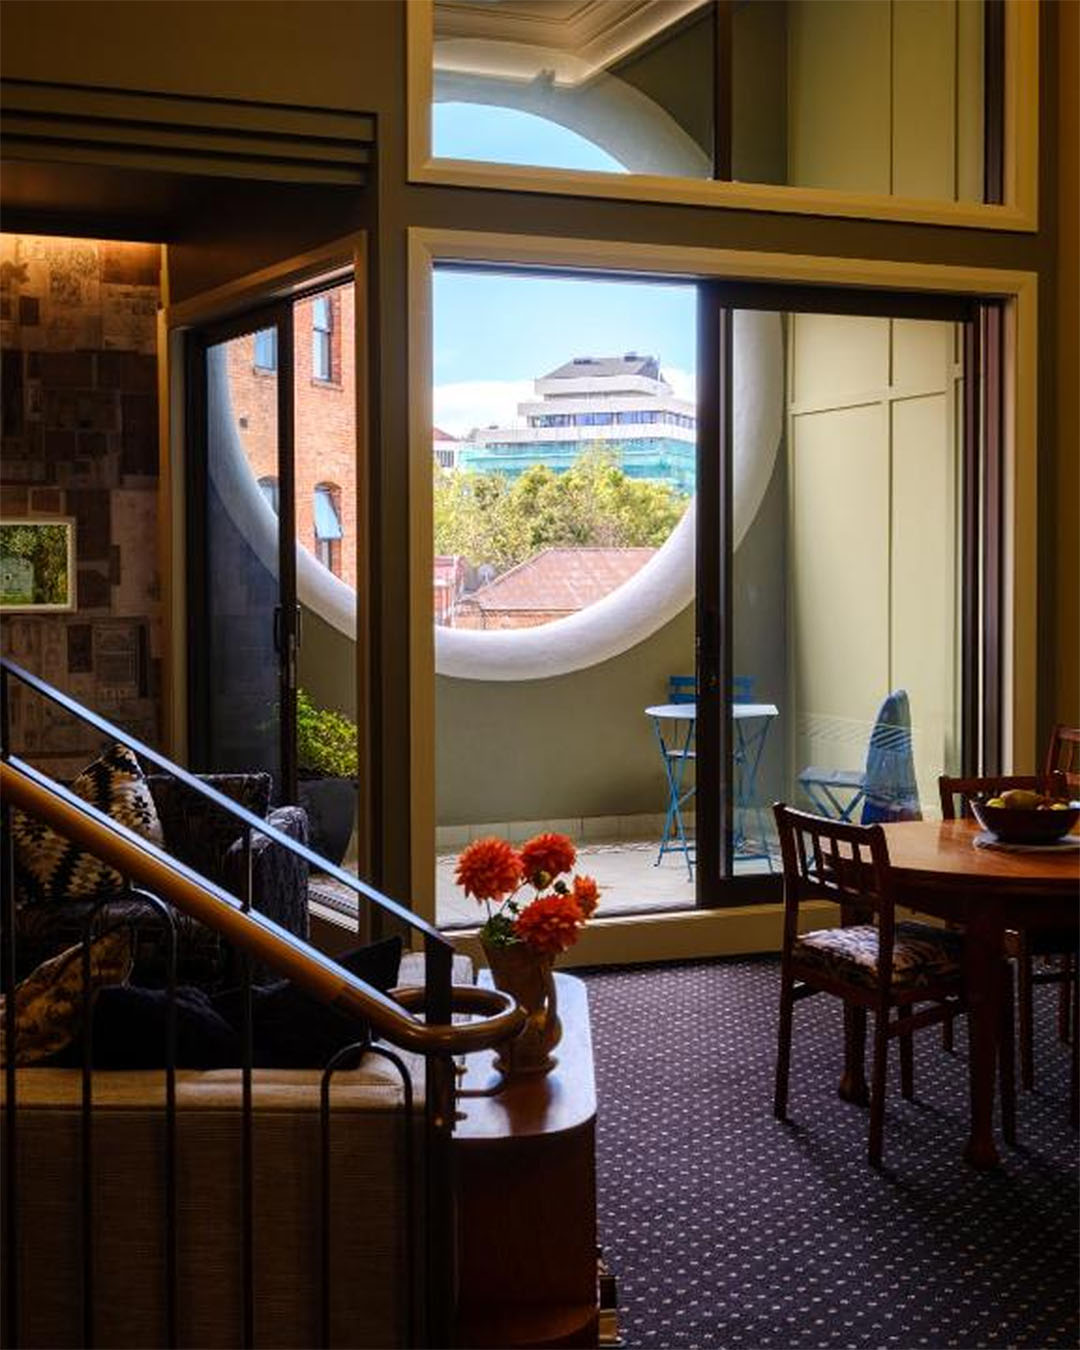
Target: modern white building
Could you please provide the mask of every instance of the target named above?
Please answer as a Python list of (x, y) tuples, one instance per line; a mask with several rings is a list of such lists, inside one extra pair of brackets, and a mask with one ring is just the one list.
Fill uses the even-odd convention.
[(696, 409), (691, 402), (678, 398), (662, 376), (657, 358), (630, 352), (621, 357), (577, 357), (535, 381), (536, 400), (517, 405), (524, 426), (475, 429), (459, 446), (458, 467), (479, 472), (500, 472), (515, 477), (533, 464), (542, 463), (557, 471), (568, 469), (585, 449), (599, 447), (613, 451), (627, 476), (667, 483), (684, 493), (694, 492), (696, 460)]

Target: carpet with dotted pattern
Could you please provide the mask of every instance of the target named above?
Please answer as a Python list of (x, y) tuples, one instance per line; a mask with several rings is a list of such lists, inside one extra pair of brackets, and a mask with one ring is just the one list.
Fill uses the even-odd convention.
[(770, 958), (586, 972), (598, 1078), (598, 1234), (618, 1286), (620, 1331), (626, 1347), (1053, 1347), (1078, 1345), (1078, 1235), (1077, 1138), (1068, 1121), (1068, 1053), (1055, 1037), (1053, 986), (1037, 989), (1036, 1091), (1019, 1097), (1017, 1148), (1004, 1150), (1002, 1167), (982, 1175), (962, 1162), (967, 1118), (966, 1034), (958, 1023), (955, 1055), (943, 1053), (938, 1027), (915, 1037), (915, 1101), (901, 1099), (894, 1042), (886, 1114), (884, 1170), (865, 1164), (868, 1114), (836, 1096), (844, 1046), (840, 1002), (824, 995), (796, 1005), (788, 1125), (771, 1116), (779, 964)]

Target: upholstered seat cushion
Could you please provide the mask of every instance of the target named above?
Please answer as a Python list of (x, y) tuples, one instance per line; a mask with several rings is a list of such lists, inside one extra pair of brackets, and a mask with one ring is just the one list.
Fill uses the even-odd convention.
[[(874, 987), (878, 978), (878, 929), (870, 924), (848, 927), (820, 930), (803, 935), (794, 944), (793, 959), (799, 965), (820, 970), (821, 974)], [(959, 933), (912, 922), (901, 922), (896, 925), (894, 941), (892, 983), (893, 988), (920, 987), (959, 976), (962, 939)]]

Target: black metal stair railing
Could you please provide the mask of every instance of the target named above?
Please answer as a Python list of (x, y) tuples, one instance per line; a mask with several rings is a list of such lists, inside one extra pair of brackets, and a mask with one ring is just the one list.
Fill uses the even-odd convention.
[[(452, 984), (452, 947), (438, 931), (405, 908), (285, 834), (38, 677), (7, 660), (0, 661), (0, 970), (5, 1006), (4, 1213), (4, 1344), (20, 1344), (18, 1048), (15, 1003), (17, 937), (11, 812), (14, 807), (36, 816), (111, 864), (129, 882), (125, 900), (138, 902), (163, 926), (166, 939), (165, 1091), (163, 1185), (165, 1304), (162, 1314), (162, 1342), (178, 1344), (176, 1074), (177, 911), (204, 923), (241, 952), (242, 1027), (241, 1112), (242, 1341), (247, 1347), (256, 1343), (253, 1106), (253, 962), (257, 960), (291, 979), (314, 997), (364, 1021), (364, 1034), (324, 1065), (320, 1095), (321, 1183), (320, 1323), (322, 1344), (330, 1338), (331, 1081), (335, 1072), (354, 1066), (365, 1052), (379, 1055), (396, 1068), (401, 1081), (404, 1173), (402, 1184), (406, 1219), (405, 1306), (424, 1310), (420, 1331), (411, 1317), (401, 1333), (404, 1343), (449, 1344), (453, 1314), (453, 1200), (449, 1150), (454, 1118), (454, 1056), (498, 1044), (518, 1031), (524, 1016), (507, 995)], [(234, 897), (136, 833), (117, 823), (11, 751), (8, 696), (14, 679), (174, 778), (234, 818), (241, 827), (245, 859), (243, 895)], [(252, 907), (251, 852), (253, 838), (260, 834), (324, 872), (423, 939), (424, 991), (402, 991), (403, 1003), (369, 986)], [(81, 1117), (82, 1338), (87, 1347), (95, 1344), (93, 1164), (93, 1076), (91, 942), (108, 913), (109, 897), (92, 905), (83, 922), (83, 1019)], [(391, 1044), (424, 1055), (425, 1075), (422, 1177), (426, 1220), (420, 1252), (414, 1187), (412, 1081), (401, 1057), (372, 1043), (371, 1030)], [(474, 1014), (467, 1024), (452, 1023), (455, 1011)]]

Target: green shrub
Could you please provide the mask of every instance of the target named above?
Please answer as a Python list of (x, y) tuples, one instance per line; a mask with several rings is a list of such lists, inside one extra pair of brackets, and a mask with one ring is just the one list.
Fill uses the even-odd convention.
[(316, 707), (305, 690), (297, 690), (297, 751), (299, 768), (306, 771), (342, 777), (358, 777), (357, 727), (353, 721), (338, 712)]

